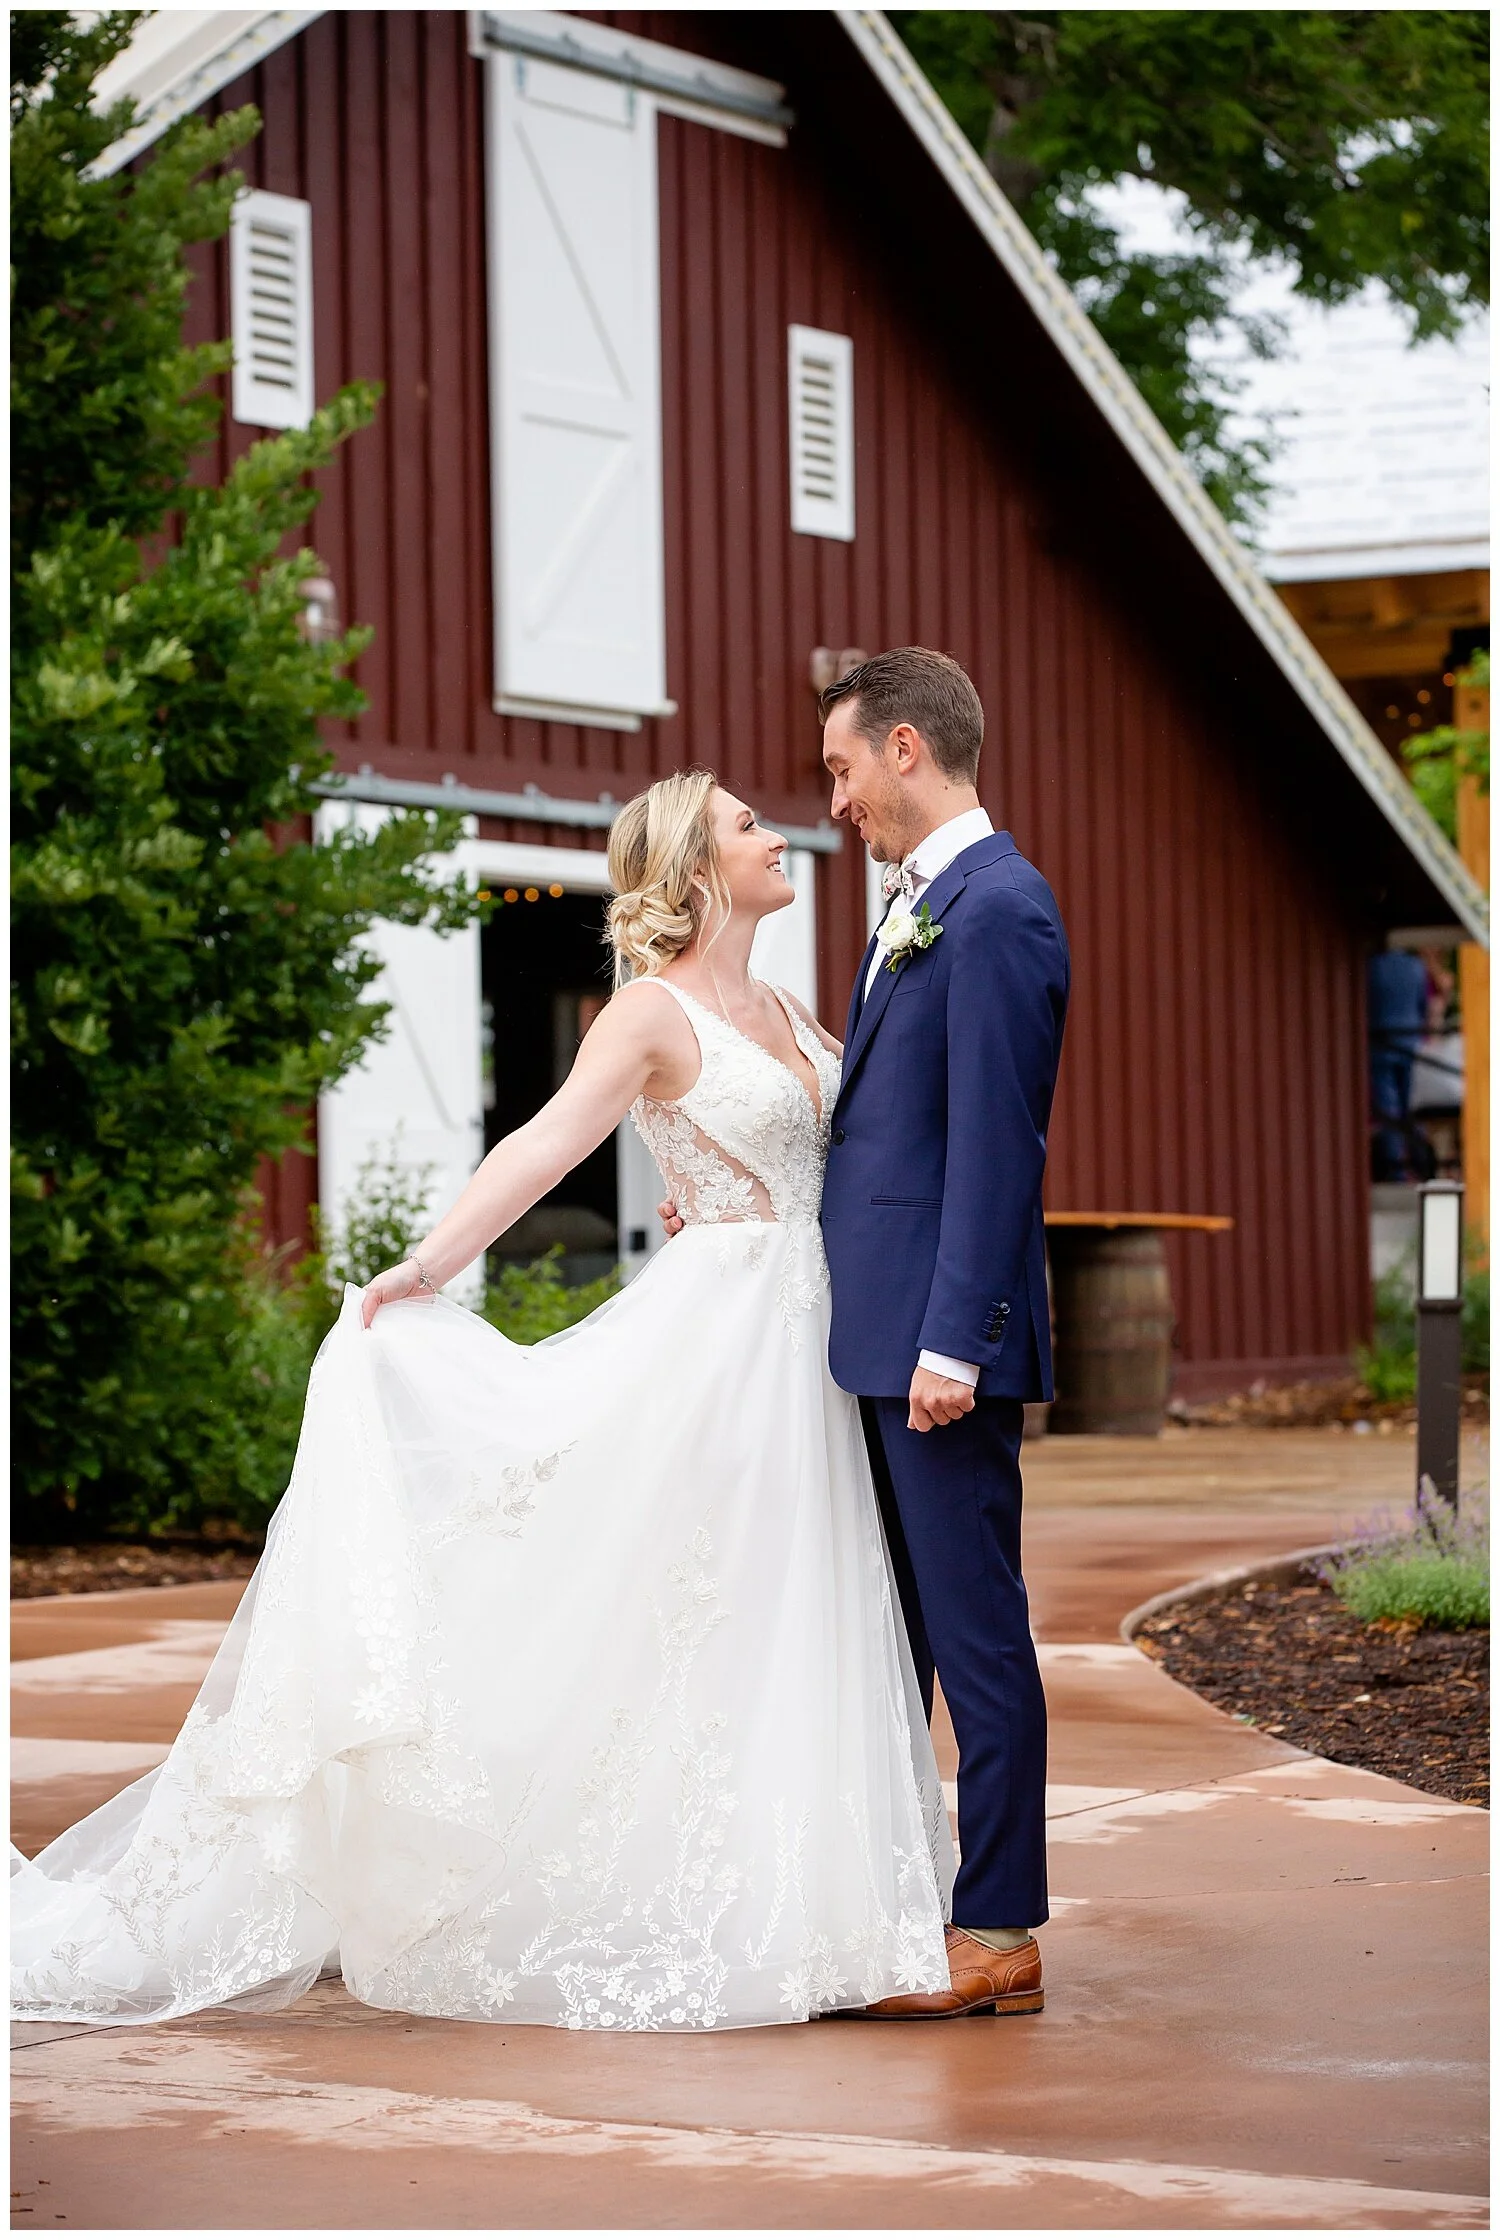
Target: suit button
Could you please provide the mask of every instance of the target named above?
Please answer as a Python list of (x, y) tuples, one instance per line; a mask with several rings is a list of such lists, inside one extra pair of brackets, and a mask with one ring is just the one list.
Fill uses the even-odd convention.
[(1009, 1314), (1010, 1308), (1008, 1303), (1001, 1303), (997, 1309), (999, 1319), (1003, 1321)]
[(837, 1145), (842, 1145), (846, 1139), (845, 1132), (842, 1128), (837, 1128), (832, 1131), (831, 1140), (832, 1144)]

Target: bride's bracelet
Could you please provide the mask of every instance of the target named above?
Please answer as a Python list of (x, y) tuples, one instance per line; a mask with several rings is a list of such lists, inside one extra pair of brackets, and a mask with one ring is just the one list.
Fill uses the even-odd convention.
[(409, 1253), (407, 1257), (410, 1263), (416, 1267), (418, 1273), (419, 1287), (435, 1295), (437, 1290), (418, 1256), (414, 1253)]

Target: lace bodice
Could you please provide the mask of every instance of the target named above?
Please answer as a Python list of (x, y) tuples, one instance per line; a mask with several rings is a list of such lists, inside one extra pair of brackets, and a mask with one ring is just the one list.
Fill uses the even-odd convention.
[(673, 1101), (638, 1098), (630, 1115), (686, 1223), (817, 1220), (832, 1109), (840, 1083), (840, 1064), (779, 988), (774, 991), (785, 1010), (798, 1046), (814, 1068), (818, 1085), (817, 1109), (804, 1083), (789, 1067), (676, 984), (663, 980), (693, 1026), (701, 1054), (700, 1074), (690, 1090)]

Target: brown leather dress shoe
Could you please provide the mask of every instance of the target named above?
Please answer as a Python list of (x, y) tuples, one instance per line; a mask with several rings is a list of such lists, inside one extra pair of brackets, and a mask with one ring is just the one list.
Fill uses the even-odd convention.
[(945, 1931), (951, 1988), (946, 1992), (893, 1995), (858, 2011), (866, 2019), (942, 2019), (973, 2015), (1035, 2014), (1044, 2010), (1040, 1952), (1034, 1936), (1012, 1949), (997, 1951), (950, 1925)]

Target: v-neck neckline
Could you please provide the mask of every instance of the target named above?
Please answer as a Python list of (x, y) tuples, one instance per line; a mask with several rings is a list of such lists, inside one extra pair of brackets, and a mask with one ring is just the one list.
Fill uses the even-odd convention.
[(786, 1018), (796, 1046), (806, 1059), (818, 1084), (817, 1096), (790, 1065), (756, 1038), (749, 1035), (724, 1014), (695, 996), (677, 982), (665, 981), (667, 985), (681, 998), (715, 1020), (740, 1041), (758, 1052), (788, 1076), (804, 1097), (819, 1127), (823, 1126), (824, 1118), (821, 1082), (815, 1062), (802, 1047), (789, 1006), (779, 990), (773, 984), (756, 981), (755, 985), (765, 988), (772, 994)]

